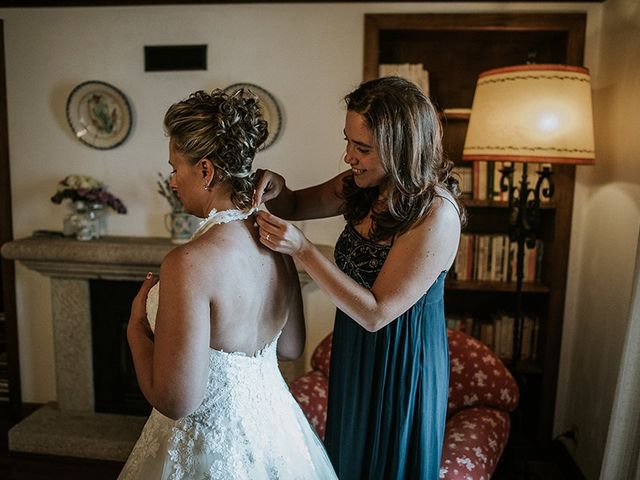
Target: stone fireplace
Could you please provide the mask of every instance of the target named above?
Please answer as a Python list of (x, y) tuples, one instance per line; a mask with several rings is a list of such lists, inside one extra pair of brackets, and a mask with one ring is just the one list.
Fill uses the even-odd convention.
[[(94, 345), (102, 346), (103, 333), (92, 334), (92, 324), (92, 300), (96, 309), (96, 297), (107, 295), (100, 289), (109, 288), (125, 292), (124, 297), (135, 291), (149, 270), (158, 275), (161, 260), (175, 246), (166, 238), (120, 237), (109, 237), (83, 242), (70, 238), (48, 237), (33, 237), (6, 243), (2, 248), (2, 256), (16, 260), (51, 279), (52, 310), (57, 401), (44, 406), (12, 428), (9, 433), (9, 448), (17, 451), (122, 461), (126, 459), (146, 420), (143, 404), (141, 410), (96, 407), (96, 393), (104, 379), (94, 378)], [(303, 286), (311, 281), (305, 272), (300, 271), (300, 279)], [(104, 413), (104, 411), (135, 411), (143, 415), (134, 415), (123, 413)], [(330, 257), (331, 247), (321, 246), (323, 253)], [(108, 366), (100, 365), (98, 369), (109, 371)], [(111, 312), (102, 312), (104, 317), (111, 317)], [(130, 300), (123, 306), (128, 311)], [(124, 396), (129, 395), (125, 387)]]

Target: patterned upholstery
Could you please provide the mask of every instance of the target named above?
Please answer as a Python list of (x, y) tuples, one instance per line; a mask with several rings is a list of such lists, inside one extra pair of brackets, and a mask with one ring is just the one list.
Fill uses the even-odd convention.
[(448, 405), (448, 417), (462, 409), (477, 406), (483, 406), (492, 407), (509, 412), (514, 410), (517, 406), (519, 397), (517, 384), (509, 371), (491, 349), (476, 339), (459, 331), (449, 329), (447, 333), (449, 342), (450, 372), (449, 400)]
[(446, 426), (440, 474), (440, 479), (455, 480), (486, 480), (490, 479), (508, 439), (510, 426), (510, 420), (508, 412), (486, 407), (472, 407), (460, 411), (448, 419)]
[[(462, 332), (448, 329), (450, 365), (450, 379), (448, 413), (442, 459), (440, 479), (449, 480), (489, 480), (505, 447), (510, 431), (510, 412), (516, 408), (520, 394), (515, 380), (499, 358), (487, 347), (479, 341)], [(320, 437), (324, 438), (326, 418), (329, 364), (332, 338), (330, 333), (318, 346), (311, 357), (312, 370), (292, 382), (289, 388)]]
[(301, 408), (321, 439), (324, 439), (327, 410), (328, 377), (319, 371), (313, 370), (293, 381), (289, 386), (291, 392), (298, 402)]

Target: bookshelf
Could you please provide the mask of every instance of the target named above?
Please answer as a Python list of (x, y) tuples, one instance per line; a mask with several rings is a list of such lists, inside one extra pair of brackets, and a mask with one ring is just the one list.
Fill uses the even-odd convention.
[[(444, 147), (447, 156), (456, 163), (456, 169), (473, 169), (471, 162), (462, 162), (461, 157), (477, 76), (483, 70), (525, 63), (534, 57), (536, 63), (552, 63), (582, 65), (585, 36), (586, 15), (571, 13), (505, 14), (365, 14), (364, 80), (377, 78), (379, 64), (421, 64), (428, 72), (430, 96), (439, 110), (444, 130)], [(517, 435), (541, 445), (551, 441), (564, 309), (575, 172), (575, 166), (554, 165), (553, 172), (556, 189), (553, 201), (543, 204), (538, 238), (543, 242), (543, 253), (538, 264), (539, 272), (536, 281), (524, 283), (523, 310), (537, 320), (536, 341), (528, 359), (519, 363), (517, 373), (521, 379), (521, 397)], [(445, 296), (447, 315), (472, 318), (483, 324), (494, 322), (498, 315), (507, 315), (515, 309), (515, 283), (502, 281), (452, 278), (448, 281)], [(473, 235), (507, 235), (509, 210), (506, 202), (487, 198), (480, 198), (465, 198), (469, 221), (463, 233)]]

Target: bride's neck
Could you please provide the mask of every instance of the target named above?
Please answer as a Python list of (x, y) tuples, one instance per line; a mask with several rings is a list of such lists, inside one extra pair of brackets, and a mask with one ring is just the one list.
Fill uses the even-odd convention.
[(203, 204), (202, 218), (206, 218), (212, 210), (220, 211), (232, 209), (238, 209), (231, 199), (231, 190), (228, 188), (222, 188), (223, 186), (213, 188), (208, 192), (208, 195)]

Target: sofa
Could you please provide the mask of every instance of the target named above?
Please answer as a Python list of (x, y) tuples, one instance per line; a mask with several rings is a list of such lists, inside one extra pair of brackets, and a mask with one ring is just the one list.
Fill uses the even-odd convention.
[[(450, 380), (447, 418), (440, 474), (440, 479), (453, 480), (487, 480), (491, 478), (509, 437), (510, 427), (510, 413), (516, 408), (519, 398), (519, 391), (515, 380), (498, 356), (480, 341), (460, 331), (448, 329), (450, 365)], [(327, 405), (328, 380), (332, 335), (330, 334), (320, 342), (312, 354), (310, 371), (291, 382), (289, 388), (320, 438), (324, 439)]]

